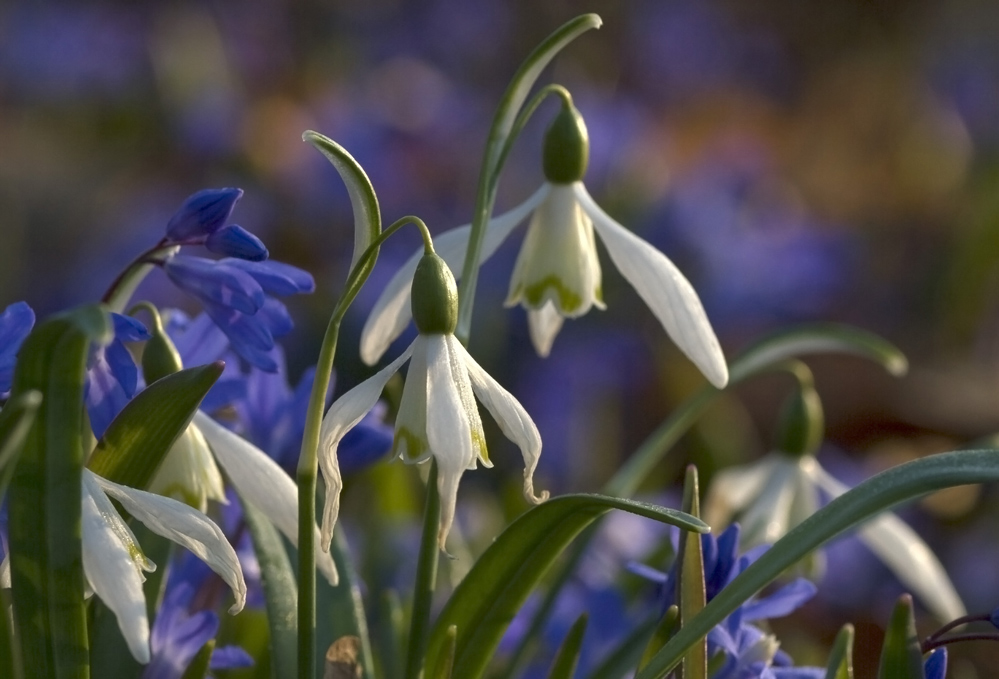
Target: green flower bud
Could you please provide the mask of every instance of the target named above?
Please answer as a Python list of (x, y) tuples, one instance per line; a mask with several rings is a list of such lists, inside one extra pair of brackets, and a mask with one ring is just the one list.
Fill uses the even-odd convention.
[(776, 449), (786, 454), (798, 457), (813, 454), (818, 450), (824, 436), (824, 415), (820, 397), (811, 385), (799, 387), (785, 402), (781, 411), (777, 435)]
[(411, 298), (413, 319), (421, 334), (453, 334), (456, 328), (458, 313), (458, 295), (454, 277), (447, 264), (437, 255), (431, 252), (424, 255), (419, 262), (414, 275)]
[(144, 346), (142, 356), (142, 365), (143, 373), (146, 383), (150, 384), (163, 377), (180, 371), (183, 367), (182, 360), (173, 343), (164, 330), (160, 319), (154, 308), (150, 305), (147, 309), (153, 316), (151, 336)]
[(543, 167), (545, 176), (551, 183), (568, 184), (581, 180), (584, 176), (588, 165), (589, 147), (588, 133), (584, 121), (576, 108), (570, 104), (563, 104), (559, 113), (546, 131), (543, 148)]

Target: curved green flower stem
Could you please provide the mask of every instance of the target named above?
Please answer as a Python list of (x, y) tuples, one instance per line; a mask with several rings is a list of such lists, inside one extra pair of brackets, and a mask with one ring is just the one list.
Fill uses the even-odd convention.
[(314, 526), (316, 514), (315, 500), (316, 496), (319, 439), (326, 394), (330, 383), (341, 321), (372, 270), (380, 245), (403, 226), (412, 223), (420, 229), (426, 247), (432, 249), (432, 241), (425, 223), (417, 217), (407, 216), (398, 220), (378, 235), (359, 258), (348, 277), (345, 289), (333, 311), (321, 347), (309, 403), (296, 475), (298, 485), (299, 581), (298, 618), (298, 676), (302, 679), (315, 679), (315, 599), (316, 583)]
[(503, 96), (492, 122), (480, 172), (476, 200), (468, 246), (462, 271), (459, 292), (459, 314), (456, 335), (464, 345), (468, 342), (481, 250), (486, 228), (495, 203), (500, 171), (513, 141), (520, 129), (516, 127), (520, 110), (530, 90), (540, 73), (556, 54), (571, 41), (587, 30), (599, 27), (603, 22), (597, 14), (586, 14), (572, 19), (554, 32), (534, 50), (520, 66)]
[[(601, 490), (602, 494), (625, 498), (631, 497), (666, 452), (671, 449), (723, 392), (710, 385), (706, 386), (682, 403), (644, 442)], [(597, 519), (574, 543), (567, 558), (555, 573), (529, 628), (512, 654), (501, 679), (509, 679), (514, 676), (526, 658), (532, 640), (538, 638), (553, 609), (561, 590), (582, 559), (586, 549), (599, 527), (601, 519)], [(807, 365), (796, 359), (788, 359), (751, 372), (733, 371), (730, 387), (759, 374), (786, 372), (793, 376), (799, 384), (808, 385), (814, 381)]]
[(427, 482), (427, 493), (421, 542), (415, 580), (410, 630), (406, 659), (405, 679), (417, 679), (421, 676), (423, 663), (430, 631), (430, 612), (436, 584), (439, 552), (438, 541), (441, 508), (437, 480), (438, 473), (436, 460), (432, 460)]
[(122, 313), (141, 282), (153, 269), (158, 257), (164, 255), (169, 257), (179, 251), (181, 245), (175, 244), (166, 244), (165, 238), (155, 246), (137, 256), (130, 264), (126, 266), (111, 284), (101, 299), (101, 303), (107, 306), (113, 312)]

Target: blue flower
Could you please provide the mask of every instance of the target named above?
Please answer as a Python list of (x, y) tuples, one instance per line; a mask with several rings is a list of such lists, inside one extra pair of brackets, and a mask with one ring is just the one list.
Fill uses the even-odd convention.
[[(826, 670), (818, 668), (793, 668), (791, 658), (779, 650), (779, 643), (775, 637), (748, 623), (786, 616), (810, 599), (817, 591), (815, 585), (803, 578), (798, 578), (766, 596), (750, 598), (708, 634), (708, 650), (710, 657), (722, 652), (726, 656), (722, 668), (714, 675), (714, 679), (807, 679), (824, 677)], [(732, 524), (716, 539), (713, 534), (701, 535), (706, 596), (708, 602), (770, 547), (763, 545), (740, 556), (738, 550), (740, 529), (738, 524)], [(678, 567), (675, 563), (668, 573), (663, 573), (642, 564), (632, 564), (628, 567), (637, 574), (659, 583), (664, 610), (675, 602)], [(671, 531), (675, 548), (678, 543), (678, 531)]]
[(242, 190), (234, 188), (202, 190), (188, 197), (168, 223), (164, 245), (186, 245), (201, 244), (214, 253), (256, 261), (266, 260), (269, 254), (266, 248), (258, 238), (238, 225), (223, 226), (230, 216), (236, 202), (243, 194)]
[(113, 419), (134, 395), (138, 384), (138, 371), (131, 354), (123, 342), (148, 340), (150, 335), (144, 326), (134, 318), (111, 312), (114, 330), (114, 338), (108, 345), (95, 347), (92, 351), (88, 365), (84, 397), (93, 432), (98, 439), (102, 436)]
[[(196, 592), (212, 574), (207, 568), (201, 568), (201, 562), (191, 558), (181, 558), (175, 562), (169, 580), (167, 592), (158, 610), (150, 636), (151, 658), (142, 675), (143, 679), (179, 679), (203, 646), (217, 635), (220, 624), (218, 616), (211, 610), (191, 611)], [(232, 669), (252, 666), (255, 662), (241, 647), (227, 646), (213, 650), (210, 665), (210, 669)]]
[(175, 284), (201, 301), (206, 313), (228, 338), (234, 351), (252, 365), (269, 372), (278, 371), (278, 364), (271, 353), (275, 345), (274, 339), (288, 333), (294, 326), (285, 306), (269, 295), (284, 296), (299, 293), (311, 293), (315, 288), (314, 280), (309, 273), (288, 264), (273, 261), (255, 262), (232, 258), (214, 260), (176, 254), (162, 263), (164, 270)]
[[(244, 435), (289, 471), (295, 468), (304, 431), (307, 410), (315, 375), (315, 367), (307, 369), (293, 390), (288, 384), (284, 355), (279, 346), (271, 354), (278, 366), (277, 372), (269, 373), (252, 369), (246, 379), (246, 397), (234, 403), (245, 428)], [(354, 429), (345, 435), (340, 453), (341, 471), (347, 473), (358, 471), (372, 464), (388, 454), (393, 440), (392, 428), (383, 422), (384, 408), (377, 404)], [(333, 388), (332, 380), (326, 396), (327, 402)]]
[(4, 397), (11, 389), (14, 368), (19, 348), (33, 327), (35, 320), (34, 311), (24, 302), (17, 302), (8, 306), (0, 316), (0, 397)]

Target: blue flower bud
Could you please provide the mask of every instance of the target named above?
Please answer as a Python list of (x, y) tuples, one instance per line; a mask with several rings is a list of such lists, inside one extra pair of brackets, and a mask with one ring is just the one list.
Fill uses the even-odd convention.
[(237, 188), (226, 188), (224, 189), (205, 189), (189, 196), (167, 224), (166, 235), (169, 240), (178, 242), (208, 236), (220, 229), (229, 217), (236, 202), (244, 192)]
[(240, 226), (236, 225), (228, 225), (209, 235), (205, 242), (206, 249), (214, 253), (251, 261), (260, 261), (268, 259), (269, 252), (260, 239)]

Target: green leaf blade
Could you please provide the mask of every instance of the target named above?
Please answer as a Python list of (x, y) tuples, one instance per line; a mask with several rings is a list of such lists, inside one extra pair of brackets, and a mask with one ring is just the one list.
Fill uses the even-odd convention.
[(580, 494), (553, 498), (529, 510), (508, 527), (482, 555), (452, 595), (432, 630), (426, 658), (426, 668), (437, 667), (445, 646), (447, 630), (452, 624), (458, 629), (453, 668), (454, 677), (473, 678), (481, 676), (502, 636), (520, 607), (554, 561), (571, 541), (594, 520), (612, 509), (619, 509), (698, 532), (706, 532), (709, 528), (698, 519), (682, 512), (645, 503), (602, 496)]
[(87, 353), (91, 342), (106, 343), (112, 335), (109, 316), (98, 306), (88, 306), (51, 318), (35, 327), (19, 349), (11, 399), (26, 398), (33, 391), (42, 394), (33, 423), (23, 437), (22, 450), (11, 481), (9, 503), (10, 561), (15, 624), (18, 631), (25, 677), (89, 677), (89, 663), (81, 540), (81, 528), (84, 410), (82, 405)]
[(906, 594), (900, 597), (893, 610), (884, 640), (879, 664), (878, 679), (925, 679), (921, 650), (916, 630), (912, 596)]
[(182, 370), (154, 382), (132, 399), (112, 422), (95, 449), (88, 463), (88, 468), (95, 473), (116, 483), (140, 489), (147, 488), (161, 462), (190, 423), (203, 399), (223, 371), (224, 362), (218, 361), (211, 364)]
[(853, 625), (848, 623), (842, 627), (836, 638), (827, 663), (826, 679), (853, 679), (853, 667), (852, 654), (855, 632)]
[(582, 644), (588, 621), (588, 616), (584, 613), (573, 624), (559, 648), (547, 679), (571, 679), (574, 675), (582, 648)]

